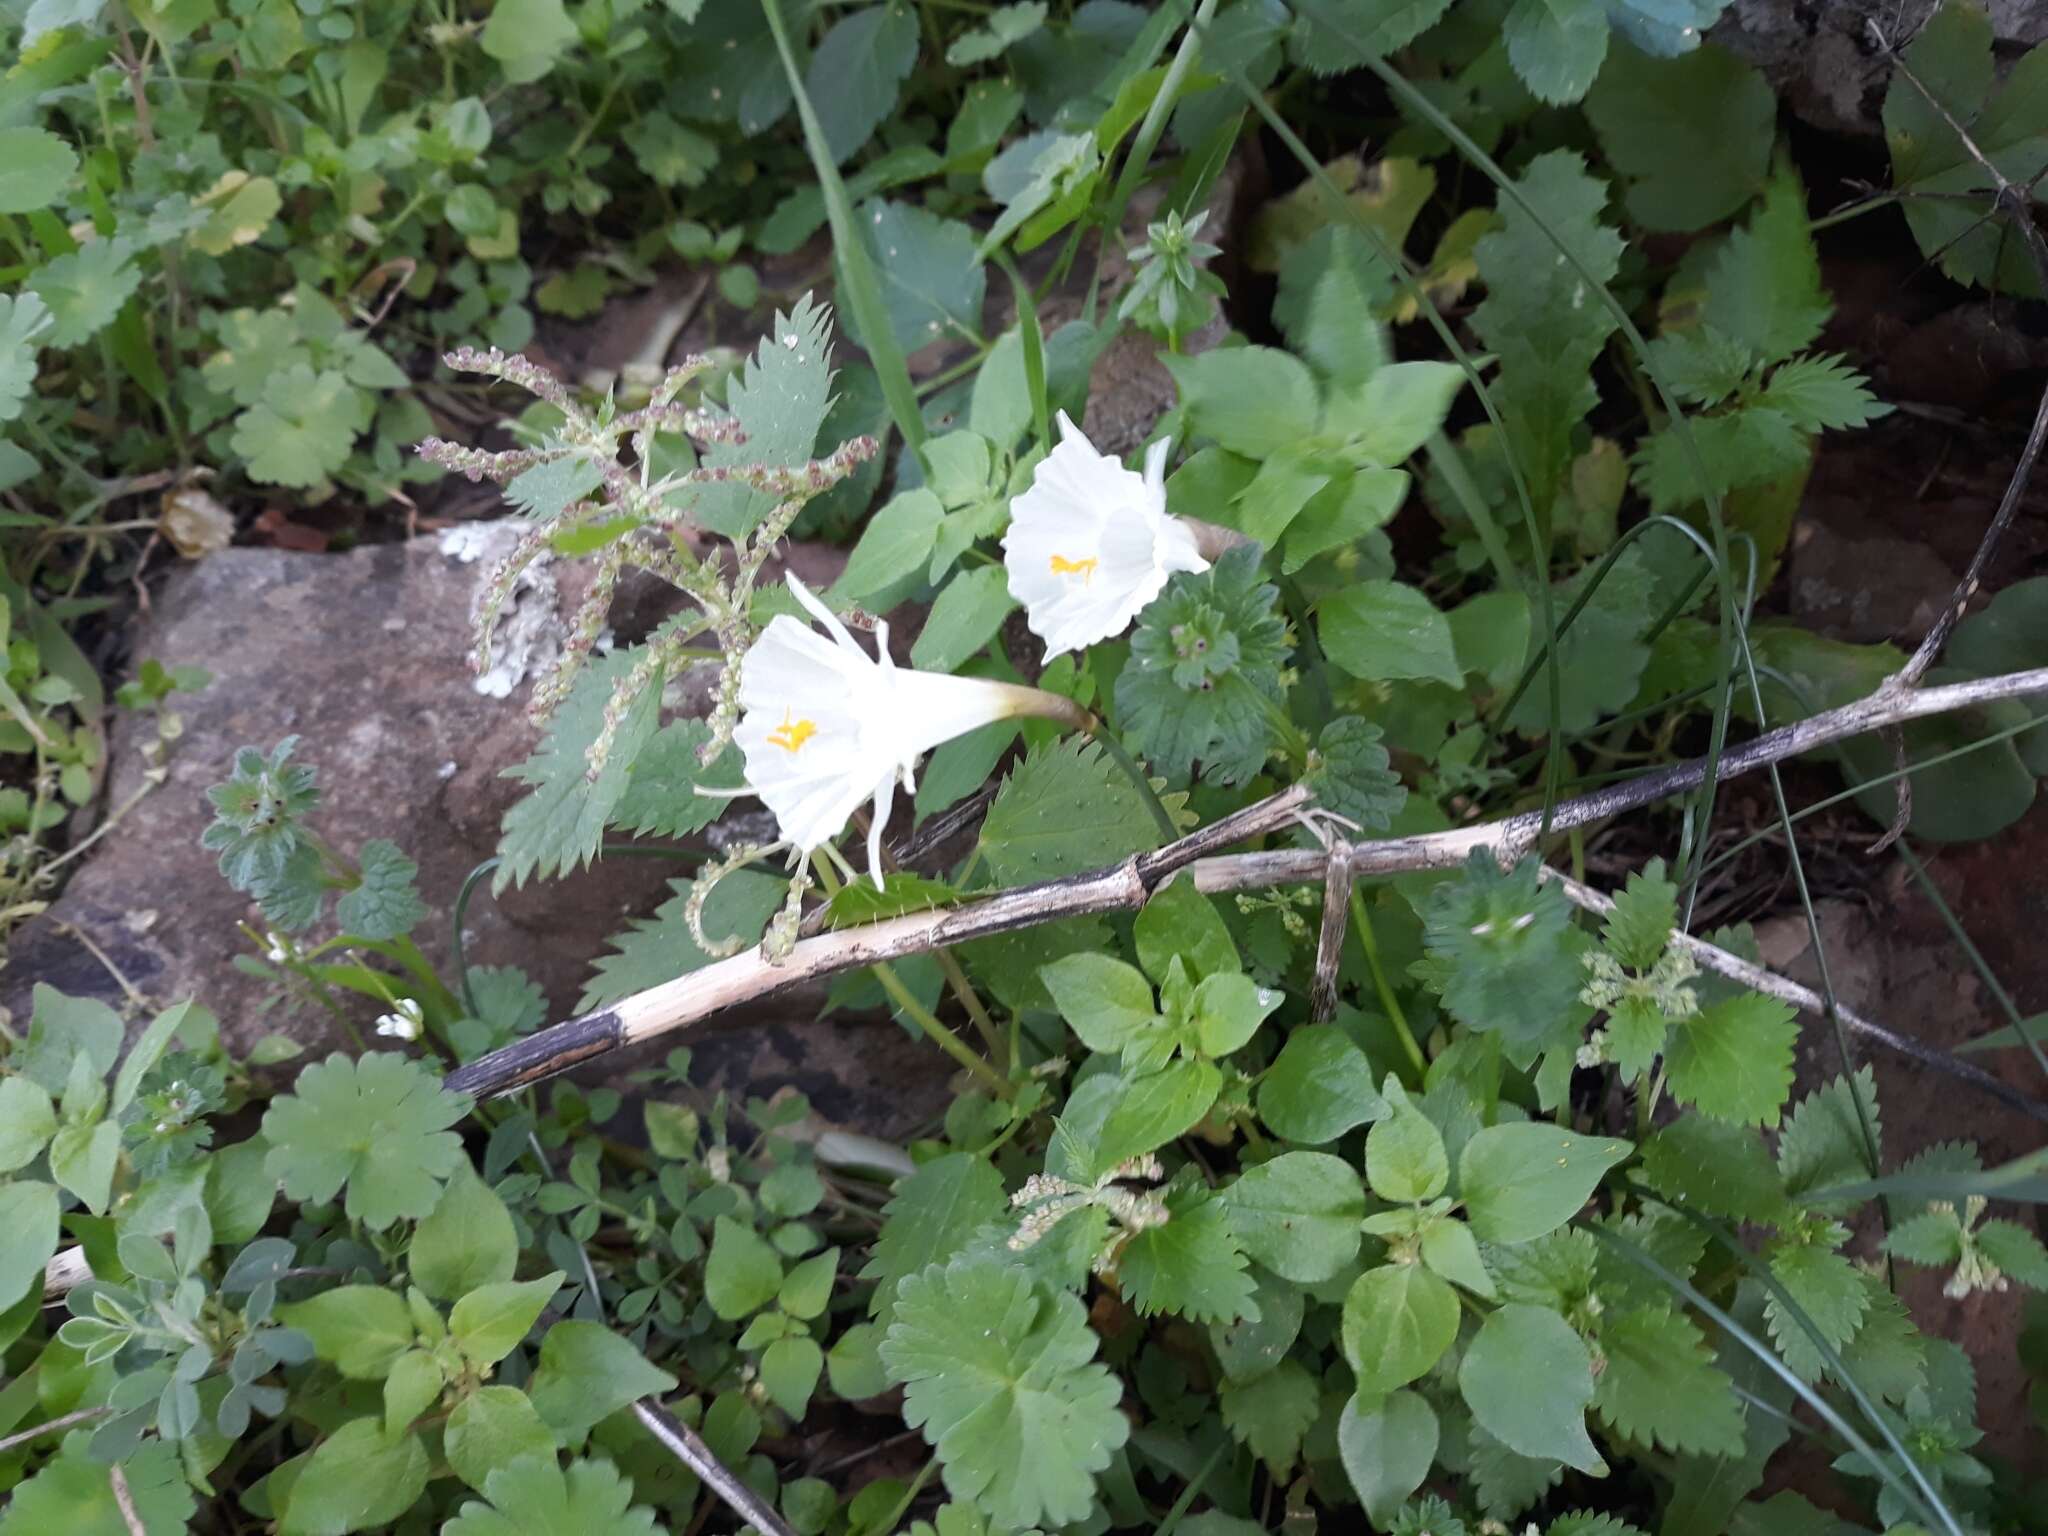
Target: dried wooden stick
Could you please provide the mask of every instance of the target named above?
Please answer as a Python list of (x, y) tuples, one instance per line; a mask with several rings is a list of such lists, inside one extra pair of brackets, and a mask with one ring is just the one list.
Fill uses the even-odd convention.
[(631, 1405), (636, 1418), (662, 1446), (691, 1469), (715, 1495), (765, 1536), (796, 1536), (793, 1530), (766, 1501), (721, 1462), (697, 1433), (647, 1399), (640, 1399)]
[[(1837, 1003), (1834, 1012), (1845, 1027), (1896, 1052), (1966, 1082), (2030, 1118), (2048, 1123), (2048, 1105), (2030, 1098), (1987, 1071), (1908, 1036), (1899, 1034)], [(1823, 995), (1692, 935), (1679, 933), (1673, 939), (1704, 968), (1741, 982), (1753, 990), (1777, 998), (1803, 1010), (1825, 1016), (1829, 1008)], [(1557, 883), (1572, 902), (1586, 911), (1606, 915), (1616, 906), (1611, 898), (1547, 865), (1540, 870), (1541, 877)]]
[(1335, 1017), (1337, 1004), (1338, 972), (1344, 938), (1348, 928), (1350, 891), (1352, 886), (1351, 848), (1349, 844), (1338, 843), (1330, 851), (1324, 881), (1321, 921), (1310, 995), (1311, 1022), (1324, 1023)]
[[(1310, 795), (1298, 784), (1159, 849), (1102, 870), (999, 893), (979, 900), (802, 939), (778, 962), (750, 950), (527, 1037), (455, 1070), (443, 1080), (449, 1089), (483, 1098), (507, 1093), (604, 1054), (693, 1024), (726, 1008), (840, 972), (1072, 916), (1138, 908), (1168, 875), (1190, 866), (1200, 890), (1217, 893), (1323, 881), (1331, 855), (1329, 847), (1287, 849), (1218, 856), (1220, 850), (1296, 822)], [(1705, 780), (1706, 763), (1697, 759), (1557, 804), (1547, 820), (1540, 810), (1440, 833), (1342, 844), (1354, 877), (1456, 867), (1481, 848), (1508, 862), (1532, 849), (1543, 834), (1588, 824), (1696, 787)], [(1724, 779), (1883, 726), (2003, 698), (2048, 693), (2048, 667), (1940, 687), (1886, 691), (1770, 732), (1723, 753), (1718, 771)]]

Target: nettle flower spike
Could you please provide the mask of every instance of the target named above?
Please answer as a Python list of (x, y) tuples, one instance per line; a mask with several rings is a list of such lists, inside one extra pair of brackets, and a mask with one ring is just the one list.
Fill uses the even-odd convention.
[(776, 816), (784, 839), (805, 854), (837, 837), (857, 807), (871, 798), (875, 807), (867, 838), (869, 868), (878, 887), (882, 882), (880, 844), (897, 785), (914, 792), (914, 765), (922, 754), (973, 729), (1003, 719), (1036, 715), (1086, 730), (1094, 721), (1082, 708), (1064, 697), (1028, 687), (896, 667), (889, 653), (887, 624), (876, 625), (876, 657), (872, 658), (834, 614), (793, 575), (786, 580), (797, 602), (823, 626), (825, 634), (787, 615), (776, 615), (743, 658), (739, 694), (742, 716), (734, 734), (745, 760), (745, 792), (757, 795)]
[(1036, 468), (1032, 486), (1011, 503), (1012, 522), (1002, 541), (1010, 593), (1025, 606), (1028, 628), (1045, 643), (1047, 660), (1121, 633), (1178, 572), (1200, 573), (1208, 568), (1193, 525), (1168, 513), (1163, 476), (1170, 439), (1151, 444), (1142, 476), (1096, 450), (1065, 412), (1059, 413), (1061, 441)]

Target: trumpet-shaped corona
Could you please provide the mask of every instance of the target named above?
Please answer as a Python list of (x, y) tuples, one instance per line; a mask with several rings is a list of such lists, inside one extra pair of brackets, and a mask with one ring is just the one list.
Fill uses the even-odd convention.
[(1003, 540), (1010, 593), (1025, 606), (1028, 626), (1045, 644), (1047, 660), (1121, 633), (1177, 571), (1199, 572), (1208, 568), (1190, 526), (1167, 512), (1163, 474), (1170, 441), (1151, 444), (1142, 475), (1099, 453), (1063, 411), (1059, 416), (1062, 440), (1038, 466), (1031, 487), (1011, 503), (1012, 522)]
[(875, 809), (867, 837), (870, 871), (881, 884), (880, 843), (897, 785), (914, 792), (914, 764), (922, 754), (985, 723), (1032, 714), (1082, 725), (1086, 718), (1071, 701), (1041, 690), (897, 667), (889, 655), (886, 623), (877, 625), (876, 656), (871, 657), (839, 619), (793, 575), (788, 589), (826, 633), (785, 614), (774, 617), (743, 659), (740, 688), (741, 718), (734, 735), (746, 763), (746, 792), (757, 795), (775, 815), (784, 838), (807, 853), (838, 835), (856, 808), (872, 798)]

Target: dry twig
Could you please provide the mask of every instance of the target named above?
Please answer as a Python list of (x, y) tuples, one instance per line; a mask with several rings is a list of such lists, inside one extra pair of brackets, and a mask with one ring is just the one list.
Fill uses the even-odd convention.
[[(489, 1098), (550, 1077), (588, 1060), (696, 1023), (728, 1007), (844, 971), (1073, 916), (1139, 908), (1163, 880), (1190, 868), (1200, 890), (1217, 893), (1324, 881), (1333, 850), (1341, 847), (1354, 877), (1456, 867), (1483, 848), (1507, 863), (1534, 848), (1542, 835), (1589, 824), (1697, 787), (1706, 779), (1706, 762), (1696, 759), (1557, 804), (1547, 819), (1539, 809), (1471, 827), (1424, 835), (1219, 856), (1222, 849), (1295, 823), (1309, 795), (1299, 784), (1162, 847), (1102, 870), (999, 893), (980, 900), (801, 939), (779, 963), (752, 949), (535, 1034), (457, 1069), (444, 1080), (450, 1090)], [(1934, 688), (1881, 690), (1867, 698), (1762, 735), (1722, 754), (1721, 777), (1747, 772), (1870, 730), (1997, 699), (2048, 693), (2048, 668)]]
[[(1937, 1069), (1971, 1085), (2028, 1117), (2048, 1124), (2048, 1105), (2025, 1096), (1991, 1073), (1878, 1024), (1837, 1002), (1833, 1011), (1845, 1027), (1896, 1052)], [(1814, 990), (1750, 962), (1726, 950), (1688, 934), (1674, 934), (1677, 944), (1691, 954), (1700, 966), (1804, 1010), (1825, 1016), (1828, 1010), (1827, 1000)], [(1606, 915), (1616, 906), (1612, 899), (1553, 868), (1545, 867), (1541, 876), (1558, 884), (1573, 903), (1594, 914)]]

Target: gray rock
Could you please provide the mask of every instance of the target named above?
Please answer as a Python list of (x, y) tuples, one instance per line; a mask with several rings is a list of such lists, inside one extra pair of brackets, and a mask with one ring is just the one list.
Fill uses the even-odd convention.
[[(471, 613), (493, 552), (511, 537), (510, 525), (468, 524), (446, 533), (334, 555), (238, 547), (173, 571), (137, 628), (134, 655), (206, 666), (216, 678), (205, 692), (177, 700), (184, 724), (163, 785), (143, 797), (87, 858), (49, 912), (17, 931), (0, 985), (0, 1004), (25, 1021), (35, 981), (122, 1006), (123, 989), (110, 967), (155, 1005), (196, 996), (216, 1013), (235, 1048), (280, 1031), (318, 1053), (352, 1044), (327, 1011), (294, 998), (266, 1007), (271, 985), (233, 967), (252, 948), (237, 925), (264, 928), (260, 912), (229, 886), (198, 839), (212, 816), (203, 791), (228, 775), (236, 748), (301, 736), (296, 759), (316, 767), (324, 797), (313, 824), (346, 853), (371, 837), (390, 837), (420, 864), (419, 889), (431, 911), (414, 938), (450, 979), (450, 911), (465, 875), (494, 851), (501, 815), (523, 790), (501, 772), (531, 753), (538, 735), (523, 708), (533, 671), (548, 661), (579, 573), (568, 567), (522, 596), (509, 624), (512, 660), (481, 681), (470, 671)], [(897, 1135), (944, 1102), (945, 1059), (910, 1040), (894, 1022), (816, 1024), (821, 991), (776, 998), (695, 1031), (700, 1083), (760, 1095), (793, 1080), (826, 1117)], [(545, 989), (554, 1018), (567, 1016), (608, 936), (667, 896), (666, 881), (691, 865), (619, 857), (566, 878), (472, 899), (465, 924), (470, 964), (519, 964)], [(114, 726), (108, 805), (123, 805), (142, 783), (149, 723), (126, 717)], [(796, 558), (808, 575), (824, 577), (835, 552), (803, 550)], [(364, 1001), (358, 1028), (379, 1010)]]

